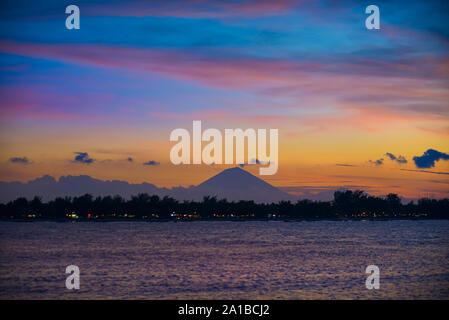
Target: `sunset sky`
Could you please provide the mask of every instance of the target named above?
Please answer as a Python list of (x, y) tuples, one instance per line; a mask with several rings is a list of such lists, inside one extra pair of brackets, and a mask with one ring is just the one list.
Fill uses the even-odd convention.
[[(228, 1), (26, 1), (1, 1), (0, 7), (0, 181), (26, 181), (48, 174), (55, 177), (86, 174), (102, 180), (118, 179), (134, 183), (147, 182), (163, 187), (195, 185), (229, 167), (222, 165), (172, 165), (168, 154), (174, 143), (169, 141), (170, 132), (178, 127), (192, 130), (192, 120), (201, 120), (204, 128), (279, 128), (279, 169), (276, 175), (259, 177), (278, 187), (289, 187), (288, 191), (298, 195), (333, 190), (340, 187), (359, 188), (377, 196), (393, 192), (408, 198), (449, 196), (449, 1), (294, 1), (290, 0)], [(65, 29), (66, 5), (78, 4), (81, 14), (81, 27), (78, 31)], [(365, 7), (374, 3), (380, 7), (380, 30), (366, 30)], [(244, 167), (257, 176), (258, 168), (254, 165)]]

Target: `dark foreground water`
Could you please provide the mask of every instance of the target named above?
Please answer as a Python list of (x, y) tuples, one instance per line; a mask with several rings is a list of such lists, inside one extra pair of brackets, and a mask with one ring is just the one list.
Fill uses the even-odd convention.
[[(0, 298), (67, 299), (275, 299), (412, 299), (449, 299), (449, 221), (404, 221), (336, 221), (290, 222), (263, 221), (246, 222), (212, 221), (175, 223), (125, 222), (0, 222)], [(72, 264), (77, 265), (81, 272), (80, 290), (72, 291), (65, 288), (65, 267)], [(375, 263), (380, 269), (380, 290), (366, 290), (365, 267)]]

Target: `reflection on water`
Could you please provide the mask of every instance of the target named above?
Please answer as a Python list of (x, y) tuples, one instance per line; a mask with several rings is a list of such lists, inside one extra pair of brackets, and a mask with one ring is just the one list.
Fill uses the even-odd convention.
[[(0, 222), (0, 298), (67, 299), (263, 299), (370, 299), (374, 298), (409, 299), (449, 298), (449, 221), (331, 221), (297, 222), (256, 221), (248, 222), (205, 221), (180, 223), (144, 222)], [(81, 273), (80, 291), (70, 291), (65, 288), (65, 267), (72, 264), (79, 266)], [(379, 290), (366, 290), (365, 285), (365, 267), (371, 264), (379, 265), (381, 273), (381, 286)]]

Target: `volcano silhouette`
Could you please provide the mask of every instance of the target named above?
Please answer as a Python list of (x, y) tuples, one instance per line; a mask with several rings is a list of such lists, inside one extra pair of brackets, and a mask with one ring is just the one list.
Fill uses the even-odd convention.
[(41, 196), (43, 201), (53, 200), (57, 197), (71, 197), (83, 195), (87, 193), (93, 196), (111, 196), (118, 195), (126, 199), (130, 199), (134, 195), (141, 193), (146, 193), (150, 195), (168, 196), (181, 201), (186, 200), (201, 201), (204, 196), (211, 196), (230, 201), (249, 200), (258, 203), (265, 203), (278, 202), (282, 200), (297, 200), (297, 198), (280, 190), (248, 172), (236, 167), (227, 169), (198, 185), (187, 188), (180, 187), (168, 188), (159, 188), (150, 183), (132, 184), (125, 181), (112, 180), (104, 181), (85, 175), (77, 176), (61, 176), (58, 180), (48, 175), (30, 181), (26, 183), (18, 182), (0, 182), (0, 203), (14, 200), (20, 197), (31, 199), (35, 196)]
[(248, 172), (236, 166), (235, 168), (227, 169), (200, 184), (194, 188), (194, 193), (204, 195), (215, 196), (219, 199), (226, 199), (230, 201), (247, 200), (252, 200), (259, 203), (266, 202), (264, 203), (278, 202), (282, 200), (297, 200), (294, 196), (282, 191)]

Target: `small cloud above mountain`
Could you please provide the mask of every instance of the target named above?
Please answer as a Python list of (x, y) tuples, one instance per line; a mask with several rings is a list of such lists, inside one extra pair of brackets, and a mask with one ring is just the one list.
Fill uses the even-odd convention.
[(26, 165), (31, 163), (27, 157), (13, 157), (9, 159), (9, 162), (16, 164), (22, 164)]
[(90, 158), (87, 152), (74, 152), (76, 155), (73, 161), (76, 162), (87, 164), (89, 164), (95, 161), (94, 159)]
[(262, 160), (251, 158), (248, 163), (240, 164), (238, 165), (242, 168), (249, 165), (268, 165), (271, 163), (268, 161), (260, 161)]
[(149, 161), (145, 162), (144, 161), (143, 165), (151, 166), (155, 166), (160, 165), (160, 163), (156, 161), (152, 160)]
[(440, 160), (449, 160), (449, 154), (444, 153), (433, 149), (429, 149), (421, 156), (414, 156), (413, 160), (417, 168), (431, 168), (435, 166), (435, 162), (439, 161)]

